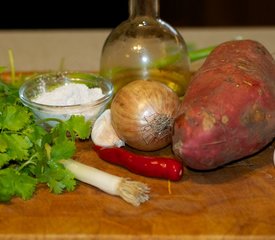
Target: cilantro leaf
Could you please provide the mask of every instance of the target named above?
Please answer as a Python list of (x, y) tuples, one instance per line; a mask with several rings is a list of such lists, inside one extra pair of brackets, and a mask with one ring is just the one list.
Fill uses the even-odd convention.
[(56, 142), (52, 147), (51, 150), (51, 156), (52, 160), (56, 161), (58, 160), (71, 158), (75, 152), (76, 148), (75, 143), (71, 141), (66, 139), (66, 140)]
[(55, 128), (53, 128), (51, 132), (53, 136), (59, 137), (64, 139), (69, 137), (74, 141), (77, 137), (81, 139), (88, 139), (86, 138), (90, 135), (91, 127), (91, 122), (87, 121), (86, 122), (84, 117), (80, 115), (72, 115), (68, 120), (62, 123), (57, 124)]
[(5, 168), (7, 169), (0, 170), (0, 201), (8, 201), (14, 196), (18, 196), (25, 200), (30, 199), (32, 196), (34, 192), (36, 187), (37, 181), (36, 179), (25, 174), (21, 174), (14, 169), (12, 168)]
[(43, 175), (40, 176), (39, 181), (43, 183), (47, 183), (47, 184), (52, 192), (56, 194), (60, 194), (61, 193), (65, 190), (69, 191), (73, 191), (75, 187), (76, 183), (76, 181), (73, 174), (64, 168), (62, 164), (56, 164), (52, 162), (49, 166), (45, 171)]
[(5, 105), (7, 106), (2, 109), (2, 113), (0, 116), (0, 128), (15, 131), (19, 131), (19, 130), (24, 128), (29, 122), (30, 120), (31, 114), (29, 111), (29, 110), (22, 106), (10, 105)]
[(5, 152), (8, 147), (8, 145), (5, 139), (4, 138), (4, 137), (1, 133), (0, 138), (0, 152)]
[(37, 179), (34, 178), (26, 174), (17, 174), (17, 176), (15, 180), (14, 181), (15, 194), (25, 200), (30, 199), (32, 196), (36, 188), (37, 183)]
[(34, 123), (32, 124), (28, 124), (26, 128), (22, 130), (22, 134), (28, 137), (30, 141), (34, 143), (36, 145), (41, 146), (42, 142), (42, 141), (47, 134), (48, 136), (48, 132), (45, 129), (40, 126)]
[(9, 162), (10, 158), (8, 154), (6, 153), (0, 153), (0, 169), (6, 164)]
[(5, 150), (7, 151), (5, 151), (8, 155), (10, 160), (14, 159), (21, 160), (27, 159), (29, 156), (29, 151), (28, 153), (29, 148), (31, 148), (33, 144), (32, 143), (27, 137), (16, 134), (9, 134), (3, 133), (0, 135), (1, 137), (2, 146), (6, 145), (7, 146)]
[(88, 135), (89, 135), (91, 130), (91, 126), (85, 122), (85, 118), (81, 116), (77, 115), (74, 115), (67, 121), (68, 129), (70, 129), (71, 134), (73, 132), (75, 132), (80, 139), (86, 139)]
[(14, 172), (12, 168), (7, 168), (3, 170), (0, 170), (0, 201), (5, 202), (9, 201), (15, 194), (15, 191), (13, 187), (12, 181), (14, 177)]
[(18, 88), (16, 86), (5, 84), (4, 82), (0, 81), (0, 105), (9, 103), (14, 104), (19, 103), (19, 99)]

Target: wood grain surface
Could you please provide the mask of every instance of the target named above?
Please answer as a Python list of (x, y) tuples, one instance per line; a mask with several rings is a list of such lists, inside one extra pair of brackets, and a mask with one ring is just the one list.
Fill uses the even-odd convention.
[[(275, 143), (271, 144), (259, 153), (251, 157), (228, 165), (215, 171), (202, 172), (186, 169), (184, 176), (180, 182), (170, 182), (165, 180), (148, 178), (136, 175), (120, 167), (105, 162), (99, 159), (93, 150), (91, 141), (77, 142), (78, 149), (75, 159), (113, 174), (141, 181), (148, 184), (151, 189), (150, 200), (136, 208), (118, 197), (111, 196), (83, 183), (79, 183), (77, 189), (73, 192), (57, 195), (51, 194), (46, 186), (40, 186), (32, 200), (24, 201), (17, 198), (6, 204), (0, 204), (0, 239), (7, 239), (275, 239), (275, 170), (272, 159)], [(153, 154), (166, 155), (171, 155), (170, 147)]]

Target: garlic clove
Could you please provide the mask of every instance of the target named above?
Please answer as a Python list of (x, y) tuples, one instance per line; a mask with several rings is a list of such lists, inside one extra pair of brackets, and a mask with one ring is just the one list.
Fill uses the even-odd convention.
[(114, 129), (111, 122), (111, 113), (110, 109), (106, 109), (96, 120), (94, 123), (91, 134), (91, 138), (94, 144), (98, 146), (105, 147), (120, 147), (125, 146), (125, 142), (119, 138)]

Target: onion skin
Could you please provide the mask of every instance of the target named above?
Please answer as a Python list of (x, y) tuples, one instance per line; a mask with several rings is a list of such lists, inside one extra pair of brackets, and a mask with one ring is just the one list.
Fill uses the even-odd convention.
[(175, 92), (165, 85), (156, 81), (144, 80), (136, 80), (126, 85), (118, 91), (113, 100), (111, 106), (111, 114), (112, 124), (118, 136), (130, 146), (136, 149), (144, 151), (151, 151), (158, 150), (170, 144), (172, 139), (173, 124), (178, 111), (180, 102), (179, 98)]

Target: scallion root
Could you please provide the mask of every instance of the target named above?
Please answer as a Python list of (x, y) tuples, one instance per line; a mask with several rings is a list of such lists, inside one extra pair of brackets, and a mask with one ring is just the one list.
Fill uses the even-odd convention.
[(123, 178), (120, 183), (118, 187), (118, 193), (121, 198), (135, 206), (139, 206), (142, 203), (148, 200), (149, 200), (149, 195), (150, 189), (146, 184), (136, 181), (131, 181), (133, 180)]

